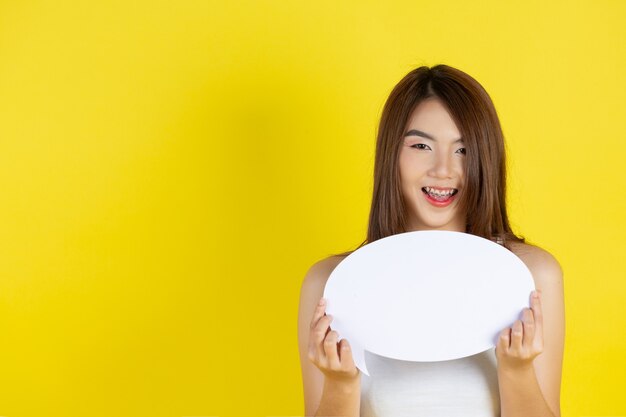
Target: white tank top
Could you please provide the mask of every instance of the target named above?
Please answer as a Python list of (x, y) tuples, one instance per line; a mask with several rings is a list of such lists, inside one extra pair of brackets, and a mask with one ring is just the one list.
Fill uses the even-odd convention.
[(360, 417), (413, 417), (417, 416), (432, 417), (469, 417), (495, 417), (500, 415), (500, 404), (495, 347), (479, 354), (459, 359), (436, 362), (416, 362), (393, 359), (377, 355), (366, 351), (365, 356), (370, 377), (361, 372), (361, 396)]

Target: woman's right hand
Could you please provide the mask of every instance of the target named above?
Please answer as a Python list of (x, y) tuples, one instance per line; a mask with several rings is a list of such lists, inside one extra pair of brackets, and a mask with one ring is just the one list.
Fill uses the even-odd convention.
[(360, 372), (354, 363), (350, 346), (347, 339), (342, 339), (338, 344), (338, 332), (334, 330), (329, 331), (332, 318), (333, 317), (325, 314), (326, 303), (323, 297), (318, 304), (315, 311), (310, 325), (308, 355), (309, 359), (322, 371), (327, 378), (338, 380), (350, 381), (354, 380), (358, 377)]

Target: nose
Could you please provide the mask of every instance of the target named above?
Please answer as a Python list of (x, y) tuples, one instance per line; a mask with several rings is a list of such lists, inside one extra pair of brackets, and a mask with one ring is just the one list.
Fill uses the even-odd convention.
[(435, 155), (433, 163), (429, 171), (429, 175), (434, 177), (441, 178), (451, 178), (452, 174), (452, 163), (450, 155), (444, 153), (440, 153), (437, 155)]

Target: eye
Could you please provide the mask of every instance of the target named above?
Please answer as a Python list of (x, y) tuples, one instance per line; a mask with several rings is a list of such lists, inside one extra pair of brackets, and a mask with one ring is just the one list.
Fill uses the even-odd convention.
[(422, 143), (418, 143), (410, 146), (413, 147), (417, 149), (423, 149), (427, 148), (429, 149), (431, 148), (427, 145)]
[(466, 154), (466, 148), (461, 148), (456, 151), (464, 155)]

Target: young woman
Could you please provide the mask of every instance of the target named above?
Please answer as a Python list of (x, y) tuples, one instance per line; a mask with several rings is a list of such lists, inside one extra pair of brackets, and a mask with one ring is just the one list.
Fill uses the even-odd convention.
[(465, 232), (493, 240), (515, 253), (531, 271), (538, 292), (531, 297), (530, 306), (510, 328), (502, 329), (496, 348), (470, 357), (433, 363), (402, 361), (366, 353), (370, 376), (363, 375), (355, 366), (348, 341), (330, 329), (331, 317), (326, 315), (322, 297), (326, 281), (333, 270), (350, 252), (329, 257), (314, 264), (307, 273), (301, 286), (298, 332), (306, 415), (363, 417), (446, 416), (560, 417), (560, 392), (564, 337), (564, 305), (561, 267), (551, 254), (515, 235), (509, 224), (505, 201), (506, 172), (504, 140), (498, 117), (490, 97), (480, 84), (466, 73), (446, 65), (438, 65), (431, 68), (423, 66), (408, 73), (394, 88), (385, 104), (377, 134), (373, 197), (366, 240), (359, 247), (385, 237), (404, 232), (435, 229)]

